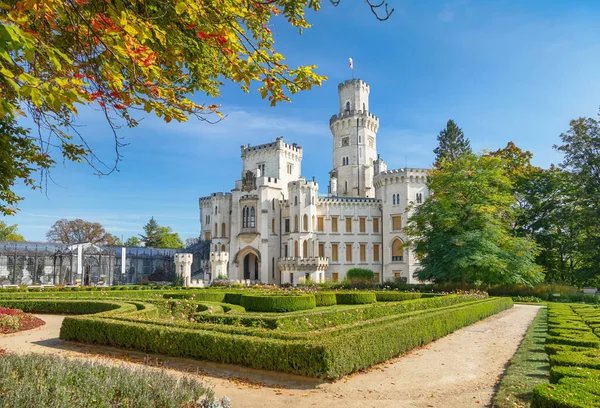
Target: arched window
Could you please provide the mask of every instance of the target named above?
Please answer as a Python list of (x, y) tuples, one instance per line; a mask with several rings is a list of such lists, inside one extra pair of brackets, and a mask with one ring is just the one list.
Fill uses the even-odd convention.
[(272, 261), (272, 277), (274, 280), (275, 276), (275, 259), (273, 256)]
[(275, 199), (272, 199), (272, 209), (275, 210)]
[(222, 244), (221, 247), (221, 251), (223, 252), (227, 251), (226, 250), (225, 244)]
[(297, 257), (299, 256), (298, 243), (297, 239), (295, 242), (294, 240), (294, 256)]
[(218, 225), (216, 222), (214, 225), (214, 236), (217, 237), (218, 237)]
[(275, 233), (275, 218), (272, 218), (272, 224), (271, 222), (272, 226), (271, 224), (272, 228), (272, 233)]
[(347, 101), (346, 104), (346, 111), (350, 111), (350, 108), (351, 106), (349, 101)]
[(393, 194), (393, 205), (396, 205), (396, 196), (397, 195)]
[(255, 226), (255, 211), (254, 207), (251, 207), (250, 210), (250, 228), (254, 228)]
[(294, 218), (294, 231), (297, 232), (299, 231), (298, 221), (298, 217), (297, 214)]
[(308, 241), (304, 241), (303, 244), (303, 256), (304, 258), (308, 258)]
[(226, 229), (226, 224), (224, 223), (222, 223), (221, 228), (221, 237), (225, 237), (227, 236)]
[(217, 252), (218, 250), (218, 245), (215, 245), (214, 250), (214, 252)]
[(399, 206), (400, 202), (400, 194), (398, 194), (400, 193), (396, 194), (396, 201)]
[(403, 245), (402, 241), (398, 238), (396, 238), (392, 243), (392, 261), (402, 261), (403, 259), (403, 251), (404, 253)]
[(305, 233), (308, 229), (308, 216), (305, 214), (303, 217), (303, 230)]
[(294, 198), (294, 205), (296, 205), (297, 207), (298, 203), (298, 198), (296, 195)]
[(215, 214), (217, 214), (218, 208), (219, 207), (215, 206)]
[(242, 212), (242, 228), (247, 228), (248, 226), (248, 207), (244, 206)]

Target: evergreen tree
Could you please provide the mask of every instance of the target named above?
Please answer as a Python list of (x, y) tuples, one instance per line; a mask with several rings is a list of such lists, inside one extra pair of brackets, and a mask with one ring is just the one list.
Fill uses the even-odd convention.
[(148, 223), (143, 227), (145, 234), (140, 236), (146, 247), (165, 248), (182, 248), (185, 246), (177, 233), (172, 231), (171, 227), (160, 226), (153, 217), (152, 217)]
[(452, 119), (447, 122), (446, 128), (441, 131), (438, 136), (438, 140), (439, 146), (433, 150), (436, 156), (434, 165), (438, 167), (442, 161), (447, 160), (452, 161), (457, 159), (462, 154), (466, 152), (472, 152), (468, 138), (465, 138), (463, 131)]

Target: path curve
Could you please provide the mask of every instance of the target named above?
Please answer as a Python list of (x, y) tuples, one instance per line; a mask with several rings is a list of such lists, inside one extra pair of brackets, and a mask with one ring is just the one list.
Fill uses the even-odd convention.
[(59, 340), (58, 335), (63, 316), (39, 315), (48, 324), (36, 329), (0, 338), (0, 347), (13, 352), (37, 352), (57, 354), (78, 358), (108, 359), (109, 363), (124, 361), (128, 364), (156, 365), (189, 375), (200, 375), (203, 381), (213, 388), (218, 397), (226, 396), (231, 399), (235, 408), (289, 407), (299, 408), (326, 407), (362, 408), (413, 407), (421, 408), (454, 407), (490, 407), (494, 388), (540, 307), (531, 305), (516, 305), (510, 309), (455, 332), (426, 346), (374, 367), (367, 372), (352, 375), (333, 383), (325, 383), (318, 380), (233, 366), (133, 352), (107, 347), (84, 345)]

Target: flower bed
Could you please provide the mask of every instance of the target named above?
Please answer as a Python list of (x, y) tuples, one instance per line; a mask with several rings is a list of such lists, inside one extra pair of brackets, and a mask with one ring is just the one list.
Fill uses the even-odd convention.
[(36, 328), (45, 324), (44, 321), (30, 314), (26, 313), (18, 309), (12, 309), (0, 307), (0, 334), (7, 334)]

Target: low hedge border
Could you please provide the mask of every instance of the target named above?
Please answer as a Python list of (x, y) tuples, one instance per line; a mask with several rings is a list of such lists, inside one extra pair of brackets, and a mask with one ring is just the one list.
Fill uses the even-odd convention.
[(356, 304), (369, 304), (377, 302), (376, 294), (372, 292), (336, 292), (336, 300), (337, 304), (355, 305)]
[(318, 291), (314, 293), (317, 308), (318, 307), (322, 307), (335, 305), (337, 304), (337, 300), (336, 295), (334, 292), (320, 292)]
[(0, 306), (23, 310), (24, 312), (31, 313), (64, 314), (92, 314), (103, 313), (107, 315), (137, 312), (138, 308), (133, 304), (114, 301), (94, 300), (45, 300), (35, 299), (9, 300), (1, 299)]
[(379, 324), (352, 327), (351, 331), (333, 330), (317, 338), (313, 336), (300, 340), (287, 340), (219, 332), (199, 328), (195, 329), (172, 326), (149, 324), (91, 316), (65, 317), (60, 335), (61, 339), (96, 343), (129, 348), (147, 352), (205, 359), (217, 362), (239, 364), (252, 367), (323, 378), (336, 378), (387, 360), (413, 348), (428, 343), (457, 329), (512, 306), (511, 299), (487, 299), (438, 310), (424, 311), (403, 319), (394, 316), (395, 320), (383, 318)]
[(377, 302), (381, 302), (400, 301), (416, 299), (423, 297), (421, 293), (405, 292), (400, 292), (386, 291), (384, 292), (375, 292)]
[(274, 312), (278, 313), (312, 309), (316, 307), (315, 295), (289, 295), (285, 296), (271, 295), (255, 295), (243, 294), (241, 297), (240, 305), (248, 311), (261, 312)]
[(600, 407), (600, 382), (593, 379), (567, 377), (562, 379), (556, 384), (548, 384), (538, 385), (533, 392), (531, 404), (531, 408), (593, 408)]

